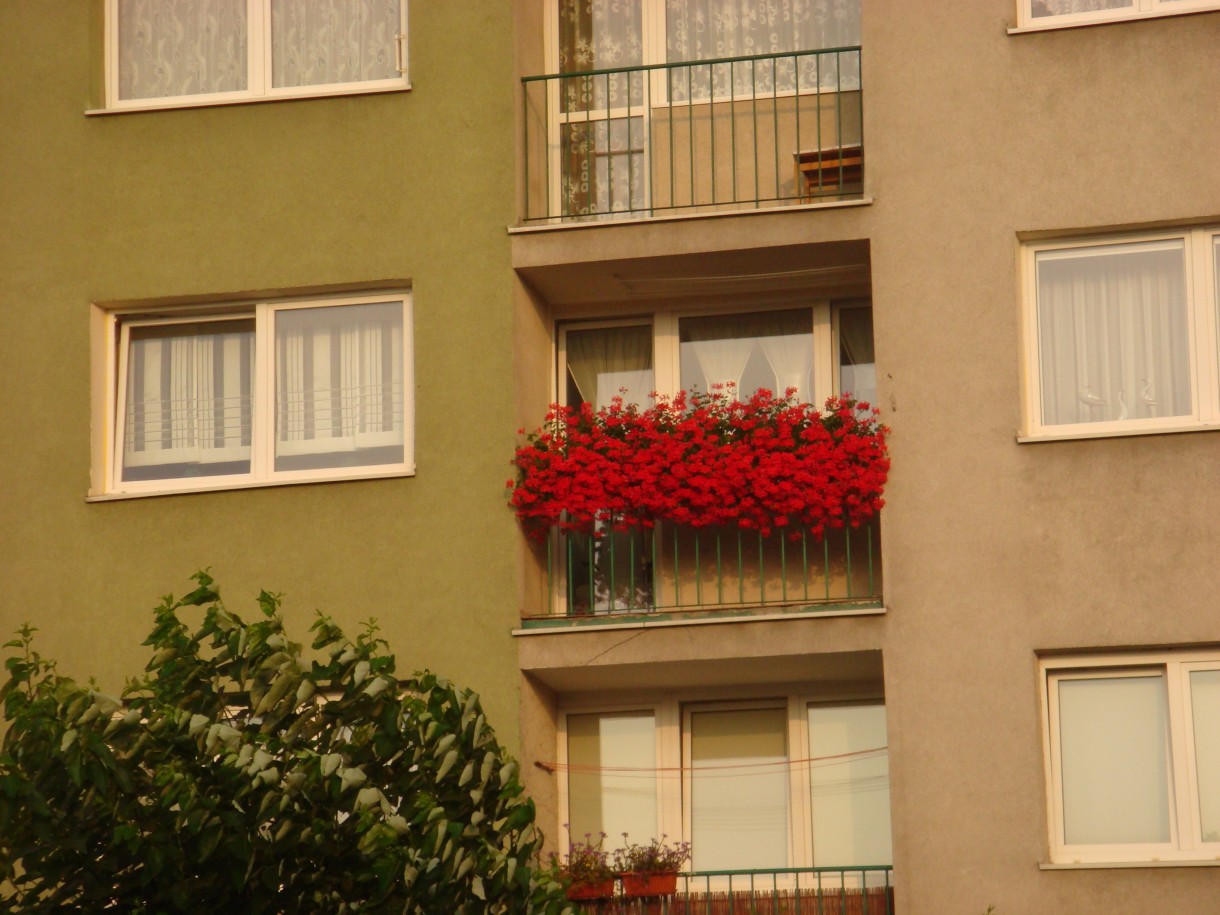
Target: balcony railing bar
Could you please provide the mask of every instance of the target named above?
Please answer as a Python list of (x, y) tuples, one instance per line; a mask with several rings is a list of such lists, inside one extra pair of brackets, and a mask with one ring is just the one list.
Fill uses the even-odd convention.
[(521, 82), (526, 83), (560, 79), (575, 79), (648, 70), (671, 70), (685, 68), (693, 69), (755, 61), (768, 61), (780, 58), (799, 58), (811, 56), (826, 56), (845, 53), (857, 53), (862, 49), (858, 46), (843, 46), (831, 48), (801, 51), (792, 51), (676, 62), (664, 62), (651, 64), (566, 72), (559, 74), (542, 74), (521, 77)]
[[(548, 543), (546, 566), (548, 582), (553, 599), (548, 615), (586, 616), (633, 612), (678, 611), (794, 605), (796, 601), (828, 603), (879, 599), (879, 580), (876, 564), (875, 526), (870, 524), (854, 529), (848, 526), (816, 536), (811, 532), (778, 530), (767, 536), (738, 529), (696, 529), (666, 524), (649, 531), (614, 532), (607, 526), (592, 534), (556, 533)], [(809, 540), (822, 541), (821, 564), (811, 561)], [(820, 576), (823, 585), (815, 592), (811, 587)], [(801, 582), (789, 580), (798, 573)], [(731, 550), (735, 540), (735, 564)], [(735, 574), (736, 587), (729, 591)]]

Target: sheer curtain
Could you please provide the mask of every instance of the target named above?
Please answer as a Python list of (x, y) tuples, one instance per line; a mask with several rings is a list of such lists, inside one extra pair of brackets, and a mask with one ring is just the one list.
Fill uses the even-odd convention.
[(1040, 252), (1036, 258), (1042, 422), (1049, 425), (1189, 415), (1192, 411), (1190, 384), (1189, 332), (1185, 288), (1184, 244), (1179, 240)]
[(188, 324), (131, 327), (128, 348), (123, 433), (123, 480), (160, 479), (249, 472), (251, 444), (251, 403), (254, 356), (252, 321), (225, 321)]
[[(597, 408), (608, 406), (614, 397), (622, 395), (624, 403), (649, 404), (649, 396), (654, 389), (652, 362), (652, 330), (650, 326), (632, 326), (568, 331), (565, 336), (567, 371), (577, 400), (592, 403)], [(570, 396), (569, 403), (575, 405)]]
[(714, 711), (697, 711), (690, 714), (690, 782), (692, 870), (728, 870), (781, 868), (788, 866), (788, 808), (789, 792), (786, 708)]
[[(742, 56), (777, 54), (860, 45), (860, 0), (665, 0), (667, 59), (670, 63)], [(726, 96), (814, 89), (853, 89), (859, 87), (859, 54), (850, 53), (831, 56), (815, 55), (711, 67), (695, 67), (673, 71), (669, 86), (672, 99), (679, 100)]]
[(681, 386), (709, 391), (718, 385), (735, 385), (735, 395), (745, 400), (760, 387), (782, 395), (787, 388), (796, 388), (798, 399), (808, 400), (811, 395), (810, 375), (813, 363), (812, 320), (809, 309), (784, 310), (684, 318), (680, 319)]
[(839, 314), (840, 375), (838, 389), (840, 393), (850, 393), (856, 400), (874, 405), (876, 401), (876, 375), (871, 307), (840, 308)]
[(272, 0), (271, 12), (272, 64), (273, 85), (278, 87), (347, 83), (396, 78), (398, 74), (394, 42), (401, 27), (401, 0)]
[(247, 88), (247, 0), (119, 0), (118, 19), (119, 98), (124, 99), (156, 98), (243, 90)]
[(404, 434), (402, 307), (394, 303), (279, 310), (276, 314), (276, 470), (381, 464), (402, 461)]

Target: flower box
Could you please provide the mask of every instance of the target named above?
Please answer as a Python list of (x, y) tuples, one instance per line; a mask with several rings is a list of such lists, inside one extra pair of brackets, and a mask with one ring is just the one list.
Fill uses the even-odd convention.
[(567, 898), (572, 901), (584, 901), (609, 899), (613, 896), (614, 888), (614, 878), (608, 878), (602, 881), (594, 883), (576, 883), (569, 886), (567, 890)]
[(676, 893), (677, 883), (677, 873), (646, 872), (644, 873), (624, 873), (620, 875), (623, 886), (624, 895), (628, 897), (650, 897), (670, 895)]

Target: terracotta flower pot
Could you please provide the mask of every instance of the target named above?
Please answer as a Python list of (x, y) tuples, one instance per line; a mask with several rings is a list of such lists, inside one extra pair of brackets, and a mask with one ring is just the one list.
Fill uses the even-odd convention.
[(669, 873), (644, 872), (646, 873), (625, 873), (621, 875), (625, 896), (632, 897), (646, 897), (670, 895), (676, 893), (677, 879), (677, 873)]
[(567, 898), (572, 901), (585, 900), (596, 900), (612, 898), (614, 889), (614, 878), (609, 878), (595, 883), (574, 883), (567, 888)]

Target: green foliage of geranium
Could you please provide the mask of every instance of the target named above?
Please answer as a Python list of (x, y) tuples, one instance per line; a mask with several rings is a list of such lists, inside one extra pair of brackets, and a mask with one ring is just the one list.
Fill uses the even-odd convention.
[(223, 606), (208, 574), (199, 573), (195, 590), (177, 602), (168, 596), (155, 611), (155, 626), (146, 643), (153, 653), (144, 675), (112, 698), (62, 676), (32, 649), (30, 626), (6, 646), (17, 650), (6, 662), (9, 679), (2, 689), (7, 729), (0, 754), (0, 879), (0, 909), (15, 913), (85, 912), (398, 913), (559, 913), (566, 905), (561, 888), (535, 866), (540, 839), (514, 763), (497, 742), (475, 695), (427, 672), (399, 680), (394, 659), (371, 625), (353, 641), (321, 614), (312, 627), (314, 661), (286, 636), (276, 595), (260, 594), (261, 620), (248, 624)]

